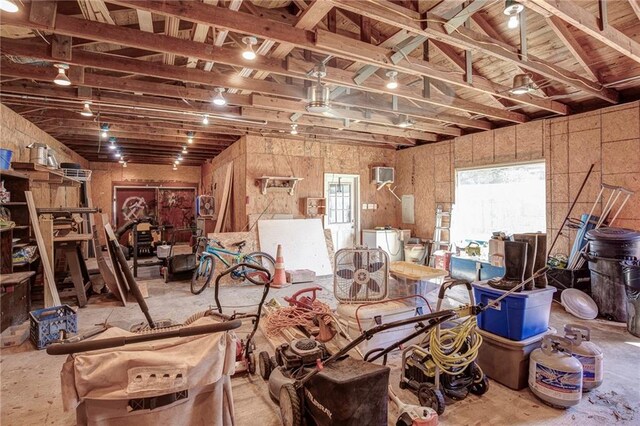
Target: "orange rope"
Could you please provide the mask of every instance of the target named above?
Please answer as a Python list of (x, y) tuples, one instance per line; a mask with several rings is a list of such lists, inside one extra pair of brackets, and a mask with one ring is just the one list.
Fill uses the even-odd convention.
[(265, 329), (268, 336), (273, 337), (278, 335), (282, 329), (290, 327), (302, 326), (306, 328), (315, 328), (314, 319), (320, 316), (327, 325), (331, 323), (331, 316), (326, 314), (332, 314), (330, 307), (326, 304), (315, 299), (312, 303), (312, 310), (292, 306), (282, 307), (274, 311), (265, 317), (266, 323)]

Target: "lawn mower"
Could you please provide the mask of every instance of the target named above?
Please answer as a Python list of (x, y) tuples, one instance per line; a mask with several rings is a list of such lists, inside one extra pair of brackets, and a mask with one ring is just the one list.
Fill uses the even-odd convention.
[[(440, 415), (445, 411), (445, 395), (453, 400), (462, 400), (470, 393), (477, 395), (483, 395), (488, 389), (489, 381), (475, 361), (482, 338), (475, 330), (476, 324), (475, 312), (471, 310), (467, 319), (451, 328), (441, 330), (440, 324), (436, 326), (420, 345), (411, 345), (403, 350), (400, 389), (411, 389), (418, 397), (420, 405), (433, 408)], [(475, 306), (471, 284), (465, 281), (451, 281), (442, 285), (439, 292), (436, 311), (440, 311), (445, 294), (450, 289), (458, 285), (465, 285), (468, 291), (471, 306)], [(459, 311), (458, 319), (462, 316)]]
[[(211, 309), (195, 315), (218, 317), (224, 321), (251, 319), (253, 325), (252, 329), (245, 339), (239, 339), (237, 342), (236, 359), (236, 372), (246, 371), (254, 375), (256, 371), (255, 344), (253, 339), (258, 328), (264, 303), (269, 292), (272, 276), (268, 269), (253, 263), (239, 263), (228, 268), (220, 273), (215, 280), (214, 293), (217, 313)], [(221, 279), (226, 275), (234, 273), (238, 268), (243, 271), (252, 270), (264, 275), (258, 278), (257, 274), (249, 273), (244, 274), (246, 279), (253, 284), (258, 285), (263, 285), (263, 291), (256, 314), (242, 313), (235, 312), (231, 315), (223, 314), (222, 306), (219, 299), (219, 287)]]
[[(269, 369), (269, 372), (261, 371), (263, 377), (268, 377), (269, 391), (272, 398), (279, 403), (282, 421), (285, 426), (300, 426), (304, 421), (318, 425), (387, 425), (389, 395), (388, 390), (390, 369), (385, 365), (387, 354), (445, 321), (456, 317), (456, 312), (452, 310), (428, 314), (379, 325), (367, 330), (334, 354), (330, 354), (324, 344), (309, 338), (297, 339), (276, 348), (276, 355), (272, 361), (263, 351), (260, 356), (260, 366)], [(416, 323), (416, 331), (386, 348), (377, 348), (366, 353), (363, 360), (348, 356), (349, 352), (379, 332)], [(383, 357), (383, 365), (373, 363)]]

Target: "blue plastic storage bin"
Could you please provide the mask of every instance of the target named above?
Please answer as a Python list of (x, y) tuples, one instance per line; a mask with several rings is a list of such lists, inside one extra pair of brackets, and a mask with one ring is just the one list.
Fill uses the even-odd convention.
[[(516, 341), (524, 340), (546, 331), (548, 326), (553, 295), (557, 289), (552, 286), (547, 288), (518, 292), (512, 294), (501, 300), (497, 306), (489, 309), (478, 315), (477, 321), (480, 329)], [(493, 288), (484, 282), (472, 283), (476, 303), (487, 305), (507, 292)]]
[(60, 331), (63, 330), (70, 334), (77, 333), (77, 315), (75, 311), (67, 305), (61, 305), (53, 307), (36, 310), (30, 312), (30, 336), (33, 343), (38, 349), (42, 349), (60, 337)]

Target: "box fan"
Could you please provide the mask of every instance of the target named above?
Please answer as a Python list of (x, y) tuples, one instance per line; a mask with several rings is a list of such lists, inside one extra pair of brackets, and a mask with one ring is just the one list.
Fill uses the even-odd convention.
[(387, 253), (380, 249), (354, 248), (356, 249), (341, 249), (335, 254), (334, 294), (338, 301), (348, 303), (359, 303), (383, 300), (387, 295), (387, 283), (389, 271), (389, 262)]

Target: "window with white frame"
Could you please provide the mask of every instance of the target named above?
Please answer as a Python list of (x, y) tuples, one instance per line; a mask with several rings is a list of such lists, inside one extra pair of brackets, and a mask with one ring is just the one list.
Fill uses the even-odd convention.
[(503, 231), (507, 233), (538, 232), (546, 232), (546, 191), (545, 162), (531, 163), (456, 170), (455, 204), (452, 212), (451, 234), (453, 242), (468, 240), (489, 240), (493, 231)]

